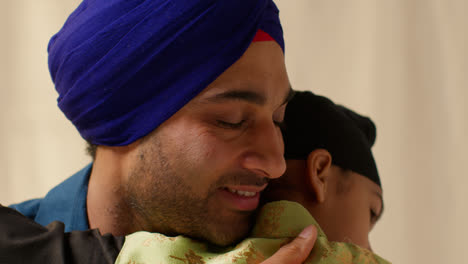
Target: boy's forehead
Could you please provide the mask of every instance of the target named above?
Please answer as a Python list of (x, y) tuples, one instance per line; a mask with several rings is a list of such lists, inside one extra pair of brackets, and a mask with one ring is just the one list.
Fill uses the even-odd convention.
[(367, 190), (371, 193), (381, 198), (383, 197), (383, 191), (381, 187), (376, 183), (370, 179), (366, 176), (356, 172), (349, 170), (348, 170), (354, 177), (353, 176), (354, 181), (360, 185), (362, 189), (366, 189)]
[(368, 194), (372, 197), (379, 200), (381, 208), (380, 213), (381, 216), (384, 207), (383, 196), (383, 192), (382, 188), (378, 184), (371, 180), (367, 177), (361, 174), (354, 172), (350, 172), (355, 175), (355, 179), (357, 179), (355, 182), (360, 185), (360, 189)]

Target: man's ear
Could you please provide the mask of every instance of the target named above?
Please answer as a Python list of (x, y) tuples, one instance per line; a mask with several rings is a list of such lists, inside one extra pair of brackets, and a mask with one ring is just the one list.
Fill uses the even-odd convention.
[(327, 188), (332, 160), (331, 154), (325, 149), (316, 149), (309, 154), (307, 159), (306, 170), (309, 186), (308, 186), (315, 195), (317, 202), (320, 203), (324, 202), (326, 197)]

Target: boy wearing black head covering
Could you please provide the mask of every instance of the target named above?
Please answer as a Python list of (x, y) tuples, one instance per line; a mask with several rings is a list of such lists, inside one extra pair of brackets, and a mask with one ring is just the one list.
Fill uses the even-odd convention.
[(308, 92), (296, 92), (295, 97), (291, 100), (286, 109), (283, 133), (287, 170), (284, 176), (271, 181), (264, 195), (265, 201), (279, 200), (283, 199), (297, 202), (304, 206), (313, 216), (330, 241), (348, 242), (370, 249), (368, 234), (379, 218), (382, 213), (383, 205), (381, 184), (371, 149), (376, 137), (376, 127), (371, 120), (345, 107), (337, 105), (327, 98)]
[(233, 248), (211, 251), (204, 244), (179, 236), (171, 240), (161, 235), (143, 232), (128, 236), (116, 263), (141, 262), (158, 260), (165, 263), (175, 263), (174, 259), (183, 260), (195, 257), (203, 263), (256, 263), (262, 261), (290, 237), (294, 237), (305, 225), (314, 224), (318, 229), (318, 237), (309, 257), (305, 263), (350, 263), (357, 264), (366, 263), (387, 264), (387, 261), (372, 253), (367, 235), (382, 213), (383, 206), (381, 185), (371, 150), (376, 134), (376, 128), (371, 120), (331, 101), (325, 97), (317, 96), (309, 92), (297, 92), (286, 108), (284, 133), (285, 153), (287, 164), (286, 174), (278, 179), (272, 180), (263, 195), (266, 203), (258, 214), (256, 222), (251, 235)]
[(288, 128), (283, 130), (283, 137), (285, 145), (285, 155), (286, 159), (306, 160), (311, 151), (319, 148), (328, 150), (332, 156), (334, 164), (344, 169), (351, 170), (368, 178), (379, 186), (381, 185), (375, 162), (371, 150), (376, 138), (376, 128), (373, 122), (367, 117), (360, 115), (349, 109), (343, 106), (334, 104), (330, 99), (316, 95), (310, 92), (297, 92), (292, 102), (289, 104), (285, 114), (285, 126)]

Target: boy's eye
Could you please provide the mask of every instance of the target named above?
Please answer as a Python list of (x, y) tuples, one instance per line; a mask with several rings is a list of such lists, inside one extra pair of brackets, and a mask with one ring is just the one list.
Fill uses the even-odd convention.
[(233, 129), (237, 129), (241, 127), (244, 124), (245, 120), (241, 120), (240, 122), (234, 123), (224, 121), (220, 120), (217, 120), (218, 125), (224, 128)]
[(374, 223), (377, 219), (377, 215), (374, 210), (371, 209), (370, 212), (370, 217), (371, 223)]

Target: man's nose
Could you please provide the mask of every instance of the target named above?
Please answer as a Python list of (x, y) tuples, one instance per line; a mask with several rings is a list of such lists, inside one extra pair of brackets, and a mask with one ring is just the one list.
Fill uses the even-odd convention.
[(269, 178), (277, 178), (284, 174), (286, 167), (286, 163), (284, 157), (284, 145), (280, 129), (272, 122), (266, 122), (260, 125), (255, 129), (249, 132), (248, 150), (243, 157), (243, 166), (247, 169), (251, 170), (258, 174), (262, 175)]

